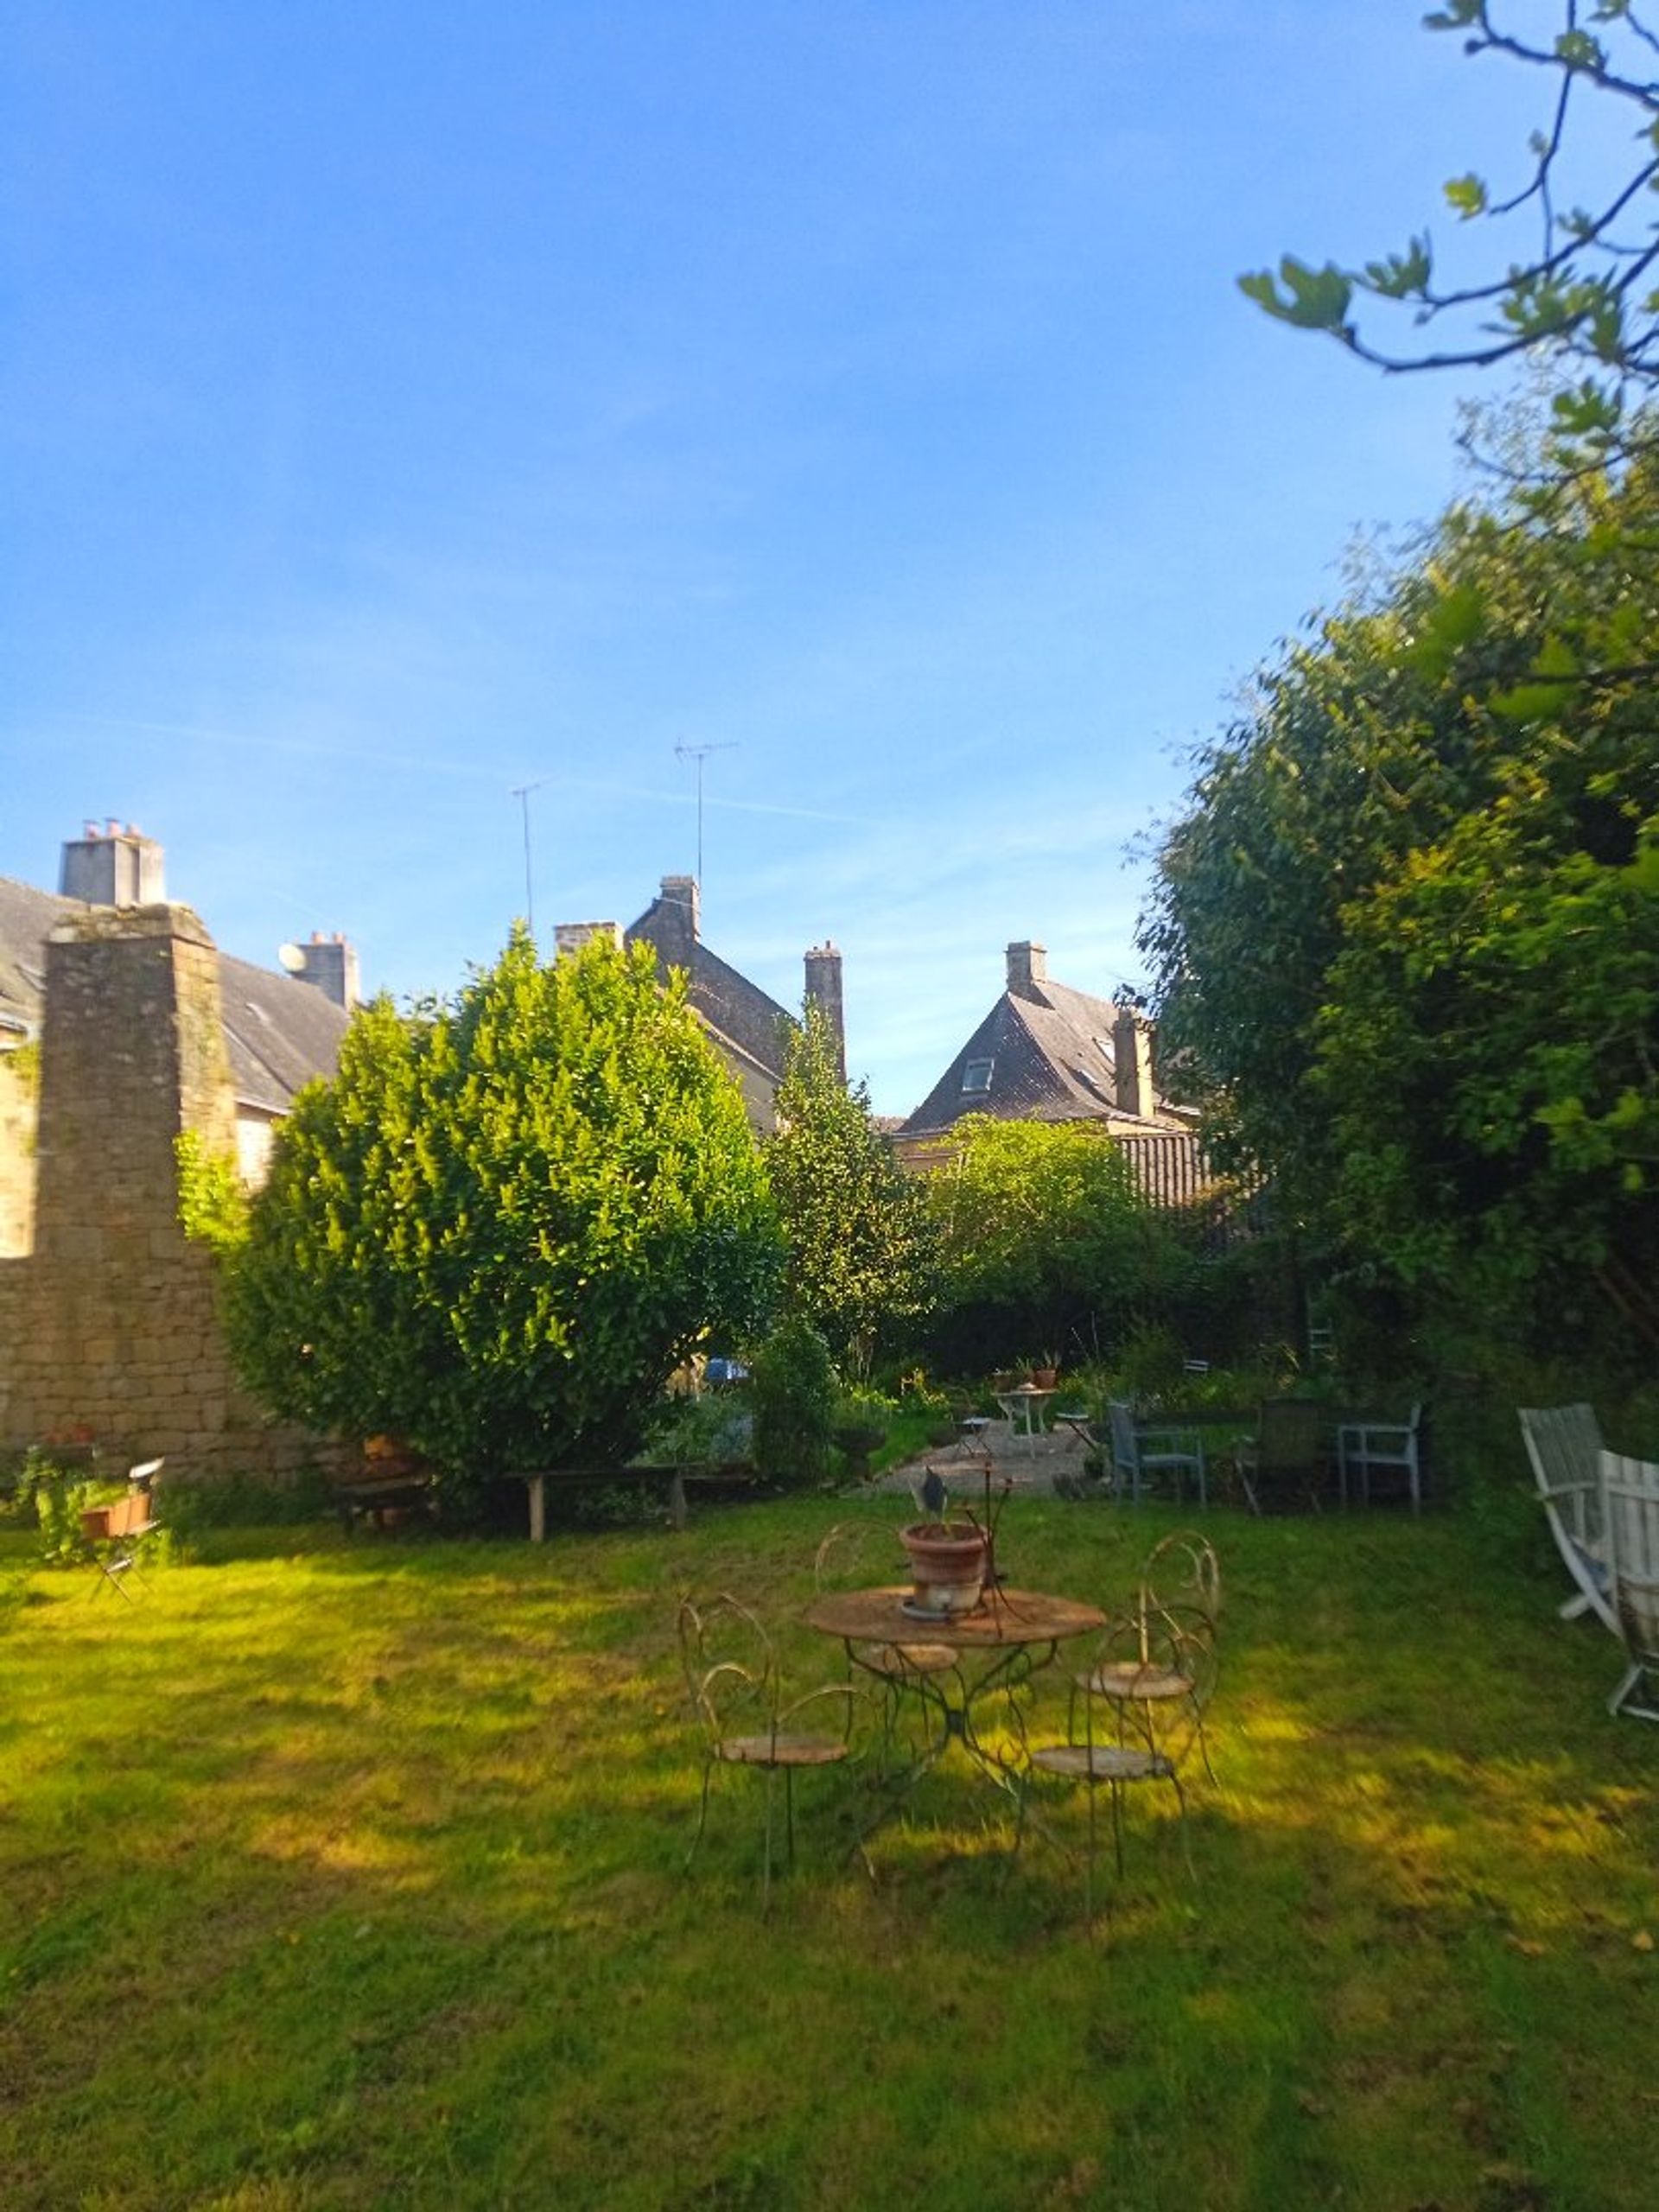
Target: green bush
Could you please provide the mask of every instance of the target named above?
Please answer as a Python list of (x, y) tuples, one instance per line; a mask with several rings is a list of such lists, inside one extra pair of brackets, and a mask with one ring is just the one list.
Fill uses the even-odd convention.
[(739, 1090), (687, 1005), (683, 976), (661, 986), (649, 946), (626, 953), (601, 938), (545, 966), (520, 931), (491, 970), (474, 978), (454, 1003), (407, 1017), (384, 1000), (354, 1015), (334, 1083), (307, 1087), (276, 1139), (269, 1179), (251, 1205), (245, 1237), (220, 1239), (229, 1338), (245, 1380), (276, 1411), (327, 1431), (399, 1435), (435, 1465), (448, 1509), (480, 1506), (495, 1478), (518, 1467), (617, 1464), (633, 1450), (670, 1376), (716, 1328), (741, 1334), (770, 1311), (779, 1254), (772, 1211)]
[(749, 1385), (753, 1418), (753, 1447), (755, 1464), (761, 1471), (795, 1487), (823, 1480), (828, 1471), (830, 1439), (842, 1395), (828, 1344), (817, 1330), (799, 1316), (784, 1319), (753, 1356)]

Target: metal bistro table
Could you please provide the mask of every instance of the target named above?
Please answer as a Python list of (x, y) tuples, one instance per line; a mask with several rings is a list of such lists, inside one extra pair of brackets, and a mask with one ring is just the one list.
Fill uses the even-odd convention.
[(843, 1641), (849, 1662), (888, 1685), (893, 1678), (860, 1655), (874, 1648), (943, 1646), (957, 1654), (957, 1665), (944, 1674), (918, 1670), (901, 1676), (902, 1689), (918, 1696), (939, 1722), (936, 1742), (931, 1729), (923, 1754), (899, 1779), (887, 1810), (895, 1809), (954, 1740), (959, 1741), (982, 1773), (1010, 1795), (1017, 1795), (1014, 1764), (981, 1735), (974, 1715), (989, 1696), (1012, 1697), (1037, 1670), (1054, 1662), (1064, 1641), (1104, 1629), (1107, 1616), (1095, 1606), (1069, 1598), (1000, 1586), (971, 1614), (921, 1617), (907, 1606), (912, 1594), (909, 1585), (823, 1594), (806, 1608), (804, 1618), (810, 1629)]

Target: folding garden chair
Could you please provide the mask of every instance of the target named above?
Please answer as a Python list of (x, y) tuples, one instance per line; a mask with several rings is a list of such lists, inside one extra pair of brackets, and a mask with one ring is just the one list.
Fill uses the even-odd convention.
[(82, 1531), (92, 1545), (98, 1576), (91, 1592), (94, 1597), (107, 1585), (130, 1599), (129, 1577), (143, 1580), (138, 1570), (141, 1550), (160, 1527), (152, 1488), (165, 1462), (162, 1457), (135, 1465), (128, 1470), (128, 1494), (105, 1506), (88, 1508), (81, 1513)]

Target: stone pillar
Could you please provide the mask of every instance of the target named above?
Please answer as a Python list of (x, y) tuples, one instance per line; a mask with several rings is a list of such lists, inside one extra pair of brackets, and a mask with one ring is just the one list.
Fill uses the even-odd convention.
[(42, 1018), (35, 1252), (5, 1265), (0, 1306), (8, 1382), (4, 1440), (15, 1447), (84, 1433), (114, 1461), (164, 1453), (171, 1477), (200, 1471), (281, 1471), (327, 1454), (299, 1432), (275, 1430), (235, 1386), (217, 1323), (211, 1256), (185, 1236), (178, 1219), (176, 1136), (194, 1130), (213, 1153), (234, 1154), (235, 1109), (220, 1011), (218, 953), (202, 925), (187, 907), (156, 905), (133, 908), (92, 907), (59, 925), (48, 941)]

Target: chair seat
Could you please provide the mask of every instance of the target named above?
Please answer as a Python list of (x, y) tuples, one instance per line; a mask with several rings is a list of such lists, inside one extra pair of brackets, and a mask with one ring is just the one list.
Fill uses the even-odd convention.
[(938, 1644), (868, 1643), (858, 1648), (856, 1656), (859, 1663), (868, 1669), (891, 1679), (916, 1675), (931, 1675), (948, 1671), (957, 1664), (958, 1655), (951, 1647)]
[(1128, 1660), (1105, 1663), (1089, 1674), (1077, 1676), (1077, 1688), (1091, 1694), (1122, 1701), (1148, 1701), (1191, 1696), (1195, 1688), (1192, 1678), (1177, 1670), (1152, 1663)]
[(849, 1751), (846, 1742), (796, 1732), (779, 1731), (775, 1734), (766, 1732), (722, 1738), (717, 1747), (717, 1758), (728, 1764), (801, 1767), (828, 1765), (846, 1759)]
[(1147, 1749), (1099, 1743), (1090, 1745), (1058, 1744), (1038, 1747), (1030, 1753), (1030, 1764), (1046, 1772), (1086, 1782), (1128, 1782), (1153, 1779), (1173, 1779), (1176, 1770), (1171, 1760), (1160, 1752)]

